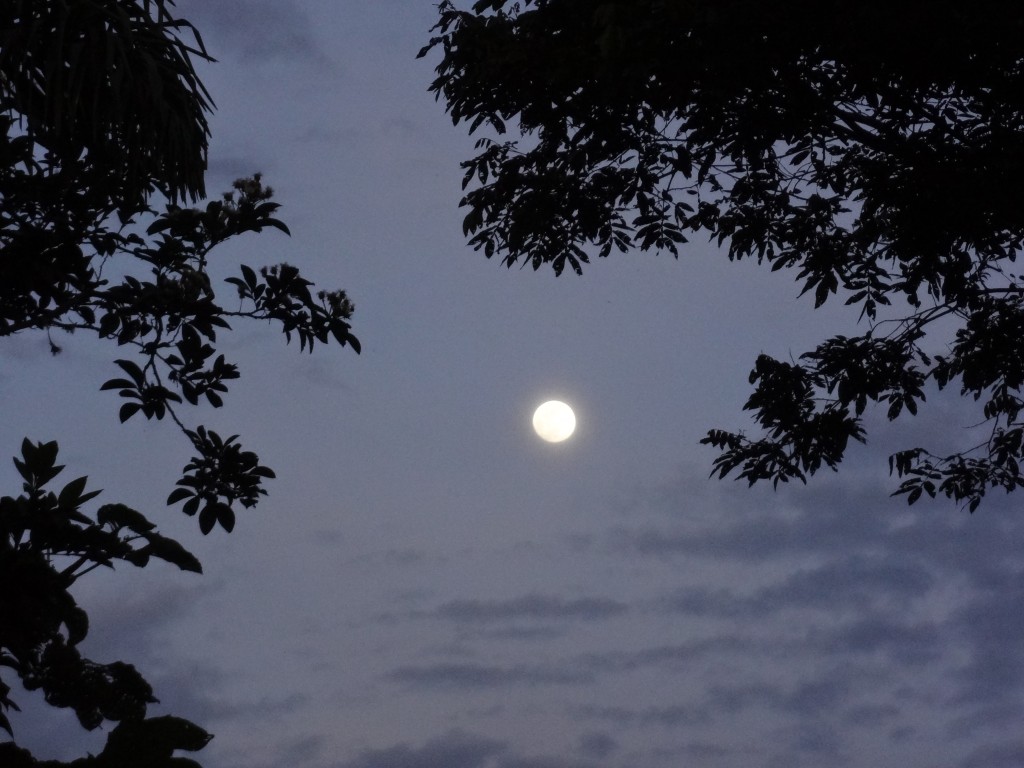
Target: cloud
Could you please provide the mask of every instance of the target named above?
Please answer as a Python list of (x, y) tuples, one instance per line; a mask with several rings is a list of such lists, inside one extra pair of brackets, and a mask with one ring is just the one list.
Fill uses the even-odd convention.
[(208, 164), (207, 177), (207, 190), (212, 197), (230, 191), (232, 183), (237, 179), (250, 177), (257, 173), (261, 173), (266, 170), (267, 160), (259, 161), (250, 157), (237, 156), (211, 157)]
[(749, 640), (733, 635), (726, 636), (714, 636), (679, 644), (655, 646), (627, 651), (610, 651), (601, 653), (582, 655), (575, 660), (577, 665), (594, 673), (633, 672), (643, 668), (688, 665), (710, 655), (744, 653), (753, 650)]
[[(179, 2), (181, 16), (193, 22), (209, 47), (213, 40), (238, 54), (246, 62), (263, 62), (279, 59), (296, 60), (317, 63), (326, 62), (326, 56), (315, 40), (313, 27), (303, 6), (291, 0), (218, 0), (214, 2), (199, 2), (193, 0)], [(216, 59), (220, 53), (213, 48), (210, 52)]]
[(490, 622), (520, 619), (576, 619), (586, 621), (594, 621), (620, 615), (628, 611), (628, 606), (620, 602), (605, 598), (585, 598), (570, 600), (533, 593), (520, 597), (507, 600), (453, 600), (440, 605), (433, 614), (437, 617), (460, 622)]
[(709, 713), (706, 707), (686, 704), (680, 705), (651, 707), (644, 710), (639, 714), (638, 721), (641, 726), (657, 726), (666, 728), (675, 729), (681, 726), (705, 723), (709, 722)]
[(567, 632), (550, 626), (537, 626), (533, 627), (515, 626), (503, 626), (494, 628), (481, 630), (475, 632), (479, 637), (515, 641), (542, 641), (564, 636)]
[(802, 718), (817, 716), (827, 710), (834, 710), (845, 698), (849, 691), (849, 683), (841, 677), (830, 677), (825, 676), (816, 680), (800, 682), (788, 688), (760, 683), (711, 689), (709, 697), (709, 707), (724, 712), (735, 712), (754, 705), (770, 710), (794, 713)]
[[(459, 598), (414, 616), (446, 621), (461, 649), (494, 663), (416, 664), (395, 668), (387, 678), (425, 691), (489, 691), (504, 697), (512, 687), (587, 685), (588, 704), (559, 691), (561, 711), (586, 734), (605, 734), (612, 742), (580, 737), (569, 756), (520, 758), (506, 751), (493, 767), (571, 765), (571, 758), (607, 763), (625, 755), (636, 764), (669, 765), (674, 759), (724, 767), (749, 758), (767, 766), (863, 764), (865, 748), (877, 755), (915, 756), (921, 766), (944, 749), (953, 765), (982, 737), (994, 743), (1024, 717), (1024, 663), (1017, 660), (1016, 641), (1024, 632), (1024, 531), (996, 509), (985, 520), (945, 509), (869, 504), (867, 487), (852, 480), (842, 493), (828, 498), (812, 489), (778, 494), (775, 505), (756, 507), (728, 490), (707, 494), (708, 510), (676, 509), (666, 494), (630, 510), (630, 523), (593, 535), (591, 550), (610, 570), (629, 575), (617, 589), (633, 599), (576, 598), (532, 591), (511, 599)], [(494, 645), (504, 629), (540, 626), (558, 620), (560, 632), (544, 647), (544, 664), (531, 663), (522, 644)], [(668, 741), (681, 731), (691, 738), (675, 745)], [(731, 736), (714, 740), (724, 727)], [(634, 624), (645, 630), (622, 632)]]
[(249, 722), (260, 720), (275, 720), (286, 714), (300, 710), (310, 703), (309, 695), (295, 693), (278, 696), (263, 696), (256, 698), (241, 696), (228, 696), (221, 692), (218, 683), (224, 681), (224, 676), (213, 671), (208, 667), (196, 665), (192, 668), (179, 670), (174, 674), (153, 679), (154, 688), (169, 713), (186, 716), (216, 730), (217, 724), (230, 721)]
[(297, 766), (310, 763), (320, 758), (325, 750), (325, 737), (318, 735), (304, 735), (286, 741), (277, 748), (276, 759), (270, 763), (275, 766)]
[(809, 641), (822, 653), (883, 654), (903, 666), (916, 666), (936, 661), (940, 658), (947, 633), (931, 622), (910, 622), (883, 616), (869, 615), (854, 621), (839, 625), (829, 630), (812, 632)]
[(590, 683), (593, 679), (589, 673), (564, 669), (524, 665), (494, 666), (449, 663), (420, 666), (401, 666), (388, 673), (387, 678), (393, 681), (418, 686), (447, 689), (493, 688), (514, 685), (577, 685)]
[(505, 742), (466, 734), (459, 731), (452, 731), (445, 735), (429, 741), (421, 747), (415, 748), (403, 744), (383, 749), (366, 751), (353, 760), (338, 764), (337, 768), (493, 768), (496, 764), (494, 759), (508, 748)]
[(832, 559), (816, 567), (800, 569), (779, 583), (760, 590), (747, 604), (746, 608), (766, 614), (785, 609), (802, 608), (860, 611), (880, 601), (904, 606), (928, 593), (935, 583), (935, 576), (919, 563), (909, 562), (894, 562), (891, 558), (860, 552)]
[[(845, 765), (850, 761), (843, 755), (843, 742), (834, 724), (815, 718), (801, 720), (779, 731), (777, 735), (784, 750), (790, 754), (802, 755), (801, 764), (810, 764), (809, 760), (827, 760), (827, 764), (833, 766)], [(773, 762), (781, 767), (785, 763), (777, 759)]]
[(987, 768), (1020, 768), (1024, 763), (1024, 740), (1014, 739), (1002, 743), (983, 747), (973, 751), (959, 764), (962, 768), (976, 768), (980, 766)]
[(963, 605), (954, 615), (951, 622), (957, 634), (964, 641), (967, 660), (954, 672), (954, 679), (958, 686), (952, 702), (974, 709), (974, 715), (959, 718), (955, 725), (956, 732), (964, 736), (980, 728), (998, 728), (1020, 722), (1024, 716), (1024, 661), (1017, 650), (1024, 633), (1024, 571), (1007, 572), (1004, 584), (987, 591), (983, 596)]
[[(676, 646), (625, 649), (593, 656), (585, 668), (593, 670), (600, 687), (603, 674), (626, 672), (635, 675), (649, 665), (689, 671), (676, 703), (645, 704), (641, 698), (574, 710), (578, 718), (616, 723), (615, 736), (635, 728), (710, 728), (717, 724), (758, 722), (758, 734), (773, 741), (761, 764), (798, 765), (814, 756), (836, 766), (851, 759), (861, 745), (874, 744), (881, 753), (926, 755), (927, 749), (947, 749), (953, 765), (973, 739), (984, 738), (995, 744), (1024, 719), (1024, 662), (1017, 651), (1024, 625), (1024, 531), (1008, 502), (995, 496), (979, 514), (969, 515), (943, 504), (907, 505), (879, 497), (875, 482), (853, 473), (822, 486), (784, 490), (774, 495), (720, 484), (693, 494), (684, 479), (674, 487), (638, 495), (628, 509), (630, 523), (608, 529), (603, 552), (637, 568), (638, 557), (666, 588), (646, 602), (643, 614), (658, 616), (691, 639)], [(1019, 746), (1012, 742), (971, 765), (1012, 765)], [(742, 741), (724, 744), (727, 754), (740, 755)], [(708, 764), (729, 764), (728, 756), (708, 756)], [(691, 498), (699, 498), (703, 508), (694, 508)]]
[(602, 731), (584, 733), (579, 737), (577, 750), (585, 757), (601, 760), (610, 756), (619, 750), (619, 745), (616, 739), (607, 733)]
[(846, 721), (853, 725), (859, 725), (875, 727), (880, 727), (893, 720), (900, 710), (892, 704), (883, 705), (865, 704), (852, 707), (847, 710), (845, 716)]
[[(420, 747), (413, 747), (405, 743), (386, 748), (366, 751), (354, 759), (340, 764), (336, 764), (331, 768), (593, 768), (604, 767), (604, 763), (599, 764), (585, 758), (581, 760), (558, 756), (528, 756), (512, 751), (507, 742), (454, 730), (442, 736), (430, 740)], [(616, 750), (614, 740), (602, 734), (591, 734), (589, 742), (606, 757)]]
[[(725, 490), (712, 506), (720, 508), (714, 518), (707, 514), (699, 515), (700, 526), (686, 520), (682, 513), (686, 509), (672, 510), (676, 526), (618, 528), (613, 533), (612, 546), (620, 551), (658, 557), (698, 556), (728, 559), (748, 563), (761, 563), (784, 556), (836, 554), (846, 556), (894, 531), (903, 519), (870, 511), (877, 497), (853, 486), (838, 499), (806, 489), (802, 495), (797, 491), (779, 492), (771, 509), (766, 509)], [(679, 505), (682, 500), (657, 499), (660, 504)], [(778, 514), (784, 510), (790, 514)]]
[(589, 762), (579, 762), (571, 759), (556, 757), (524, 757), (512, 756), (500, 761), (498, 768), (596, 768), (596, 764)]
[(619, 706), (600, 706), (588, 705), (574, 708), (574, 714), (581, 720), (597, 720), (612, 723), (620, 729), (635, 725), (663, 727), (675, 729), (681, 726), (701, 724), (709, 721), (709, 710), (705, 707), (700, 707), (690, 704), (682, 704), (667, 706), (653, 706), (637, 709)]

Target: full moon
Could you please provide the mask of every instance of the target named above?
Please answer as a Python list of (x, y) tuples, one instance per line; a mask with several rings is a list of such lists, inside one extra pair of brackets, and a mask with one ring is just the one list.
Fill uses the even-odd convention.
[(575, 415), (569, 405), (561, 401), (553, 400), (544, 403), (537, 408), (532, 421), (535, 432), (544, 440), (550, 442), (562, 442), (571, 436), (575, 430), (576, 422)]

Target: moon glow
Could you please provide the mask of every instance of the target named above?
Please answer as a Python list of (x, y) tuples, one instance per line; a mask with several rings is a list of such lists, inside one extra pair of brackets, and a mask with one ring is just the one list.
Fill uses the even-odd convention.
[(569, 438), (574, 432), (576, 425), (576, 419), (571, 407), (562, 401), (552, 400), (544, 403), (537, 408), (533, 416), (532, 424), (534, 429), (539, 437), (548, 442), (561, 442)]

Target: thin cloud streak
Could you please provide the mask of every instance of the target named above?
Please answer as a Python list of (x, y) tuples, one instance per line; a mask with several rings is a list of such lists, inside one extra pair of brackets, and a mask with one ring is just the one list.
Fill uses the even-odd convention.
[(276, 61), (299, 61), (321, 65), (327, 63), (328, 58), (315, 39), (313, 26), (302, 4), (291, 0), (217, 0), (213, 2), (199, 2), (195, 0), (179, 0), (181, 15), (193, 22), (212, 48), (211, 53), (216, 57), (221, 56), (216, 46), (224, 46), (246, 63), (263, 65)]
[(388, 673), (387, 678), (395, 682), (444, 690), (487, 688), (501, 688), (517, 685), (535, 686), (542, 685), (584, 685), (593, 681), (592, 674), (554, 668), (518, 665), (509, 667), (485, 665), (449, 663), (419, 666), (402, 666)]
[(620, 602), (606, 598), (584, 598), (569, 600), (535, 593), (508, 600), (455, 600), (444, 603), (432, 614), (439, 618), (462, 622), (490, 622), (520, 619), (554, 619), (562, 621), (574, 620), (593, 621), (621, 615), (629, 610), (628, 606)]

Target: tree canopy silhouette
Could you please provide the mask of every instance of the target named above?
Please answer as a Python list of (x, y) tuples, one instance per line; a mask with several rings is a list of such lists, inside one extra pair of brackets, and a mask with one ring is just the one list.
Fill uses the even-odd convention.
[(941, 493), (975, 510), (987, 490), (1022, 486), (1024, 281), (1015, 265), (1024, 235), (1024, 19), (1015, 3), (986, 0), (969, 5), (948, 0), (903, 2), (815, 0), (769, 3), (741, 0), (481, 0), (465, 11), (444, 0), (433, 39), (419, 54), (442, 53), (431, 88), (457, 123), (493, 132), (477, 141), (477, 154), (465, 162), (464, 230), (474, 248), (509, 265), (523, 263), (579, 273), (592, 257), (633, 249), (678, 252), (698, 233), (724, 246), (730, 259), (755, 259), (774, 270), (789, 269), (817, 307), (837, 299), (859, 309), (863, 333), (831, 337), (792, 363), (760, 355), (749, 378), (755, 389), (747, 404), (762, 432), (756, 436), (713, 429), (703, 441), (721, 450), (712, 473), (777, 484), (839, 466), (850, 441), (865, 441), (864, 416), (869, 404), (881, 404), (890, 419), (917, 412), (929, 386), (956, 388), (979, 409), (967, 443), (903, 449), (888, 460), (908, 501)]
[[(204, 193), (210, 98), (194, 70), (193, 59), (210, 59), (192, 24), (175, 16), (171, 0), (11, 0), (0, 7), (0, 337), (33, 332), (45, 333), (52, 353), (60, 352), (59, 336), (86, 332), (110, 343), (116, 374), (100, 388), (117, 392), (120, 422), (139, 417), (172, 420), (196, 451), (166, 501), (198, 519), (199, 530), (234, 529), (237, 507), (251, 507), (266, 493), (262, 482), (275, 474), (237, 440), (189, 423), (184, 410), (204, 402), (218, 408), (239, 369), (216, 350), (219, 337), (238, 319), (272, 320), (302, 351), (333, 342), (360, 350), (349, 322), (353, 308), (344, 291), (319, 291), (291, 264), (254, 269), (244, 264), (228, 282), (227, 296), (213, 284), (207, 269), (211, 251), (229, 239), (269, 228), (289, 232), (276, 215), (278, 205), (258, 175), (237, 181), (230, 192), (199, 207), (181, 207), (184, 198), (195, 203)], [(121, 768), (128, 765), (180, 768), (197, 765), (173, 753), (202, 748), (210, 738), (200, 727), (176, 717), (147, 717), (147, 705), (157, 700), (136, 668), (124, 662), (99, 663), (83, 657), (76, 648), (88, 631), (88, 618), (70, 594), (75, 580), (96, 568), (127, 564), (143, 568), (155, 557), (187, 571), (202, 572), (199, 562), (179, 543), (161, 535), (144, 514), (123, 504), (107, 503), (91, 513), (84, 508), (99, 493), (81, 476), (56, 489), (52, 484), (61, 472), (57, 442), (24, 439), (15, 465), (24, 483), (21, 495), (0, 497), (0, 669), (12, 670), (26, 690), (41, 690), (49, 705), (71, 708), (87, 730), (115, 721), (103, 753), (76, 761), (77, 768)], [(0, 766), (52, 766), (10, 741), (0, 744)], [(18, 708), (11, 687), (0, 678), (0, 728), (14, 736), (8, 711)]]

